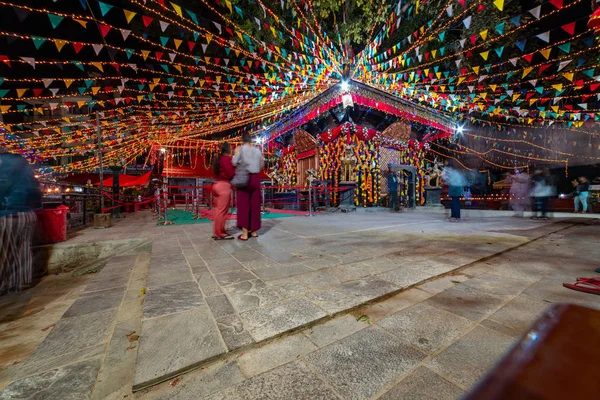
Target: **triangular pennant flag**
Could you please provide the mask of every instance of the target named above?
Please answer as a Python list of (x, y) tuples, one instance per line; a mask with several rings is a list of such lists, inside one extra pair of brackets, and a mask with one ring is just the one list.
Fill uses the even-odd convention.
[(18, 98), (21, 98), (25, 93), (28, 89), (26, 88), (18, 88), (17, 90), (16, 88)]
[(561, 26), (561, 27), (563, 30), (571, 35), (574, 35), (576, 22), (571, 22), (573, 23), (566, 24)]
[(499, 11), (503, 11), (504, 4), (504, 0), (494, 0), (493, 3)]
[(131, 11), (127, 10), (124, 9), (123, 11), (125, 15), (127, 23), (131, 23), (132, 19), (135, 17), (136, 13)]
[(169, 23), (163, 21), (159, 21), (160, 29), (161, 27), (162, 32), (166, 32), (165, 31), (169, 25)]
[(142, 17), (143, 23), (146, 28), (148, 27), (153, 20), (153, 18), (145, 15), (143, 16)]
[(489, 55), (489, 51), (485, 51), (485, 52), (480, 53), (480, 55), (486, 62), (487, 60)]
[(520, 26), (520, 21), (521, 17), (522, 16), (518, 15), (517, 16), (510, 18), (511, 23), (516, 26)]
[(526, 39), (523, 39), (523, 40), (515, 42), (515, 45), (522, 51), (520, 52), (524, 52), (525, 45), (526, 43)]
[(557, 46), (559, 49), (568, 54), (569, 52), (570, 54), (571, 42), (568, 42)]
[(550, 31), (549, 31), (536, 35), (539, 39), (547, 43), (549, 43), (550, 37)]
[(172, 2), (170, 2), (171, 5), (176, 12), (180, 17), (183, 17), (182, 12), (182, 10), (180, 6)]
[(98, 54), (99, 56), (99, 54), (103, 47), (103, 45), (99, 44), (93, 44), (92, 46), (97, 56)]
[(503, 22), (495, 26), (495, 30), (501, 35), (504, 33), (505, 23), (506, 22)]
[(563, 0), (550, 0), (548, 1), (558, 9), (561, 9), (563, 6)]
[(36, 49), (38, 49), (45, 43), (47, 39), (42, 37), (35, 36), (31, 36), (31, 38)]
[(537, 19), (539, 19), (541, 10), (541, 6), (538, 6), (534, 8), (529, 10), (528, 12)]
[(563, 61), (559, 63), (558, 69), (557, 72), (562, 70), (563, 69), (574, 60), (571, 59), (569, 60)]
[(79, 23), (82, 27), (87, 28), (87, 25), (88, 21), (79, 19), (74, 19), (75, 22)]
[(463, 19), (463, 23), (466, 29), (469, 29), (470, 27), (472, 16), (468, 16), (467, 18)]
[(106, 36), (109, 32), (111, 28), (110, 26), (100, 23), (98, 26), (103, 38), (107, 37)]
[(53, 28), (56, 29), (63, 19), (63, 17), (58, 15), (52, 14), (48, 13), (50, 14), (47, 14)]
[(100, 5), (101, 15), (104, 16), (111, 10), (113, 6), (102, 2), (98, 1), (99, 7)]
[(501, 58), (504, 48), (504, 46), (494, 49), (498, 57)]
[(540, 51), (540, 52), (546, 59), (550, 59), (549, 58), (552, 48), (547, 48), (549, 49), (541, 50)]
[(60, 52), (64, 46), (65, 45), (68, 43), (66, 40), (63, 40), (55, 39), (54, 42), (57, 49)]
[(27, 57), (21, 57), (21, 59), (29, 64), (35, 69), (35, 58)]
[(131, 30), (124, 29), (120, 29), (122, 36), (124, 41), (127, 40), (128, 37), (131, 32)]
[(488, 31), (488, 29), (485, 30), (480, 32), (480, 34), (481, 38), (485, 41), (487, 37)]

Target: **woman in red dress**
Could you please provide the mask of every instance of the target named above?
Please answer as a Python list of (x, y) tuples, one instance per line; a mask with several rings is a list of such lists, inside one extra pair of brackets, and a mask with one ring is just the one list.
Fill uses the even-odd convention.
[(232, 164), (231, 147), (228, 142), (224, 142), (221, 146), (219, 157), (215, 161), (213, 165), (213, 170), (216, 177), (216, 182), (212, 185), (213, 197), (213, 214), (214, 220), (213, 239), (218, 240), (230, 240), (234, 238), (226, 233), (225, 226), (227, 219), (231, 196), (231, 186), (230, 182), (235, 174), (235, 170)]

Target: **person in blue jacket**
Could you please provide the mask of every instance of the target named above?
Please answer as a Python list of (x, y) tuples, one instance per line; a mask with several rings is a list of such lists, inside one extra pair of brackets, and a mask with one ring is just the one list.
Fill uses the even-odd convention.
[(461, 205), (460, 200), (463, 195), (465, 185), (467, 184), (467, 181), (463, 174), (457, 169), (455, 163), (450, 163), (444, 170), (442, 176), (443, 180), (448, 186), (448, 196), (451, 197), (451, 216), (450, 221), (455, 222), (459, 221), (461, 216), (460, 209)]
[(38, 181), (35, 177), (33, 169), (25, 158), (15, 154), (0, 152), (0, 295), (10, 291), (18, 291), (29, 287), (33, 280), (33, 259), (31, 247), (33, 235), (37, 220), (34, 209), (41, 207), (41, 194)]

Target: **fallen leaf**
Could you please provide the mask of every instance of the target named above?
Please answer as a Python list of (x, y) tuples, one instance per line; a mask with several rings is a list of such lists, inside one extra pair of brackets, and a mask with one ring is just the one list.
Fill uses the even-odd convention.
[(142, 288), (144, 289), (141, 289), (140, 293), (142, 294), (146, 294), (146, 288)]
[(125, 349), (128, 350), (135, 349), (136, 347), (136, 345), (132, 345), (134, 344), (131, 345)]
[(41, 331), (45, 332), (46, 331), (51, 328), (55, 326), (57, 324), (53, 324), (51, 325), (41, 329)]
[(130, 336), (128, 336), (128, 341), (130, 342), (134, 342), (138, 340), (139, 339), (139, 335), (135, 334), (134, 334)]
[(362, 315), (357, 318), (357, 321), (360, 321), (367, 322), (369, 325), (371, 322), (368, 316), (366, 315)]
[(458, 284), (462, 282), (455, 280), (451, 280), (452, 283), (455, 283)]
[(183, 379), (180, 377), (178, 377), (176, 378), (169, 383), (170, 386), (175, 386)]

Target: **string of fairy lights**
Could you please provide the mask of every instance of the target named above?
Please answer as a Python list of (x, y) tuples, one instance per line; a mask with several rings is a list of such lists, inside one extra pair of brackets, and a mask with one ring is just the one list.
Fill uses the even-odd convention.
[[(558, 151), (536, 141), (535, 136), (521, 137), (522, 133), (539, 126), (561, 129), (568, 135), (584, 135), (594, 141), (600, 134), (595, 128), (600, 116), (600, 64), (597, 57), (600, 47), (593, 29), (588, 29), (583, 0), (550, 0), (530, 5), (530, 9), (500, 0), (447, 0), (433, 10), (423, 1), (385, 2), (377, 13), (390, 13), (382, 24), (363, 28), (371, 40), (355, 54), (339, 35), (329, 35), (312, 0), (249, 0), (247, 9), (237, 2), (200, 0), (197, 4), (159, 0), (91, 0), (70, 5), (0, 0), (0, 13), (17, 17), (18, 22), (5, 23), (0, 32), (5, 51), (0, 52), (0, 145), (41, 164), (67, 156), (73, 159), (45, 167), (45, 171), (62, 173), (97, 169), (95, 117), (98, 113), (105, 158), (135, 163), (157, 144), (165, 145), (189, 140), (201, 147), (214, 146), (215, 140), (236, 140), (242, 130), (275, 138), (295, 126), (292, 119), (308, 115), (313, 103), (345, 75), (423, 109), (418, 116), (435, 121), (441, 118), (483, 127), (497, 127), (498, 136), (466, 132), (462, 140), (478, 140), (493, 146), (482, 152), (464, 143), (460, 155), (476, 157), (493, 167), (513, 170), (516, 158), (525, 162), (564, 163), (576, 157), (593, 161), (599, 157), (577, 152), (577, 143)], [(417, 26), (411, 22), (424, 14), (432, 16)]]

